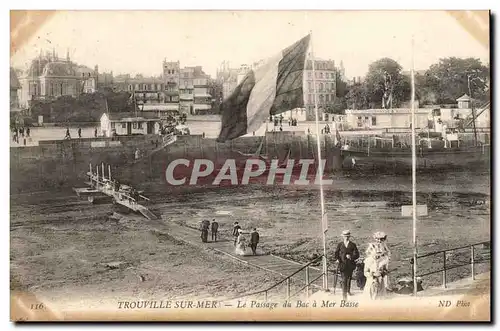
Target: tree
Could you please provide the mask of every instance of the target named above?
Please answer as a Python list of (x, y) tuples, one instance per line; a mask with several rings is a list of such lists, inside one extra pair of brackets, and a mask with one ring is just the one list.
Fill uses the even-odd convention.
[(370, 64), (368, 72), (366, 76), (365, 82), (368, 93), (368, 100), (371, 106), (375, 108), (382, 106), (382, 101), (386, 88), (386, 84), (388, 84), (389, 89), (392, 89), (392, 106), (396, 107), (410, 98), (411, 88), (409, 79), (401, 73), (402, 68), (396, 61), (389, 58), (382, 58)]
[(456, 103), (456, 99), (465, 94), (469, 95), (468, 76), (470, 77), (470, 86), (473, 99), (485, 100), (489, 100), (489, 81), (490, 71), (489, 67), (483, 65), (479, 59), (471, 58), (467, 58), (463, 59), (454, 57), (440, 59), (437, 64), (433, 64), (425, 73), (425, 78), (419, 83), (419, 88), (435, 91), (437, 102), (442, 104), (449, 103)]
[(369, 92), (366, 84), (364, 83), (355, 83), (348, 87), (348, 91), (345, 98), (346, 108), (353, 109), (365, 109), (369, 108)]

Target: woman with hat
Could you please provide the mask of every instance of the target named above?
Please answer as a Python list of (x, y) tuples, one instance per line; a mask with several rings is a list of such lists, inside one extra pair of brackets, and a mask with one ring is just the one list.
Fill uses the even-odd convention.
[(368, 256), (375, 256), (377, 260), (379, 267), (381, 271), (384, 282), (384, 287), (389, 290), (388, 273), (388, 267), (390, 259), (391, 254), (389, 249), (386, 243), (387, 235), (383, 232), (379, 231), (374, 233), (373, 237), (375, 241), (369, 244), (365, 254)]

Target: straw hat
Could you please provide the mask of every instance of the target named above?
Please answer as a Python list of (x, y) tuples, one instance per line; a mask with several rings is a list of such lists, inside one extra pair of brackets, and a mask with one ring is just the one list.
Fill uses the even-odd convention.
[(376, 239), (385, 239), (387, 236), (384, 232), (380, 231), (373, 233), (373, 238)]
[(350, 230), (346, 230), (342, 231), (342, 236), (350, 236), (351, 235)]

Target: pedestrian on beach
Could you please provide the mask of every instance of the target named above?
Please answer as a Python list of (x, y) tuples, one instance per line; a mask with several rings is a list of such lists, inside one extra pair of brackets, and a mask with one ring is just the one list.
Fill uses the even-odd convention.
[(252, 250), (253, 255), (256, 255), (256, 249), (259, 242), (259, 234), (256, 229), (255, 227), (251, 233), (250, 246)]
[(82, 132), (81, 128), (78, 128), (78, 137), (81, 138), (82, 138), (81, 133)]
[(95, 128), (94, 132), (94, 136), (96, 139), (98, 135), (98, 131), (97, 128)]
[(239, 229), (240, 231), (241, 227), (238, 223), (239, 222), (235, 222), (233, 227), (233, 231), (232, 235), (234, 236), (234, 246), (236, 246), (238, 240), (238, 236), (240, 235)]
[(207, 220), (203, 220), (201, 226), (201, 238), (203, 243), (206, 243), (208, 240), (208, 232), (210, 224), (211, 223)]
[(219, 226), (218, 221), (217, 223), (215, 219), (213, 219), (211, 225), (211, 231), (212, 241), (217, 241), (218, 228)]
[(375, 242), (370, 243), (365, 253), (367, 257), (368, 256), (375, 256), (377, 260), (379, 267), (381, 271), (381, 276), (383, 280), (384, 286), (387, 291), (390, 291), (388, 278), (389, 268), (388, 266), (390, 261), (391, 253), (386, 243), (387, 235), (383, 232), (379, 231), (374, 233), (373, 237)]
[(67, 128), (65, 136), (65, 139), (71, 139), (69, 128)]
[(344, 230), (342, 233), (343, 240), (337, 246), (334, 256), (335, 261), (338, 261), (338, 268), (342, 276), (342, 289), (343, 299), (347, 301), (347, 295), (352, 296), (351, 291), (350, 293), (352, 274), (356, 267), (356, 261), (359, 257), (359, 252), (356, 245), (350, 239), (351, 235), (349, 230)]
[(30, 137), (30, 128), (28, 127), (26, 131), (27, 137)]

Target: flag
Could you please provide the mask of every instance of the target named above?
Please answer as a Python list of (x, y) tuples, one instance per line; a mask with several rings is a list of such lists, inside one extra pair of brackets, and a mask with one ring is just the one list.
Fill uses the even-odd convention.
[(257, 130), (270, 116), (284, 112), (291, 109), (304, 107), (303, 90), (303, 75), (306, 56), (310, 40), (310, 34), (282, 51), (268, 60), (262, 65), (249, 71), (227, 100), (222, 103), (221, 131), (218, 138), (219, 142), (231, 140)]

